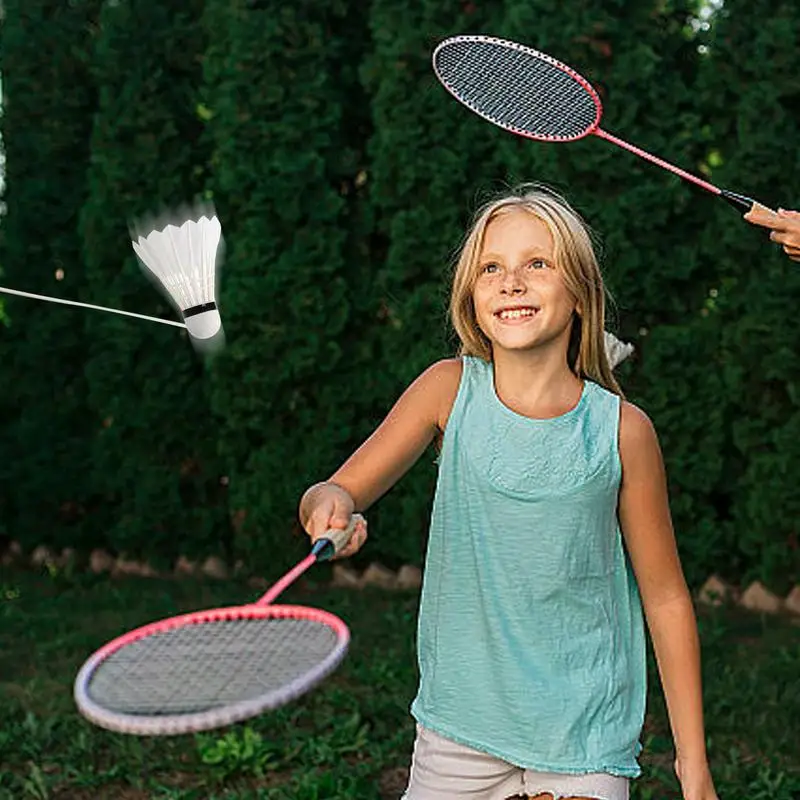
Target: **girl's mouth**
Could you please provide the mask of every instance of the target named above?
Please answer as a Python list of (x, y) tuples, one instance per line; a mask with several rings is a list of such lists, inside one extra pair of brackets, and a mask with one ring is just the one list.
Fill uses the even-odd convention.
[(513, 321), (533, 317), (538, 313), (539, 309), (531, 306), (527, 306), (523, 307), (507, 308), (495, 312), (494, 316), (503, 321)]

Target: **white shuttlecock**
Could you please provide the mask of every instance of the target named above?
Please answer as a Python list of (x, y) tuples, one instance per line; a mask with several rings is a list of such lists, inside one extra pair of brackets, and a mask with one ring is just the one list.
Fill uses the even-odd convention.
[(608, 331), (604, 331), (604, 341), (607, 357), (612, 370), (616, 368), (621, 363), (634, 352), (634, 348), (632, 344), (623, 342)]
[(206, 204), (184, 210), (175, 222), (157, 224), (149, 223), (149, 232), (143, 235), (141, 226), (137, 226), (132, 243), (135, 252), (149, 277), (154, 278), (181, 314), (188, 332), (199, 349), (207, 349), (211, 346), (218, 347), (223, 336), (221, 317), (216, 303), (218, 268), (224, 248), (220, 222), (212, 207)]

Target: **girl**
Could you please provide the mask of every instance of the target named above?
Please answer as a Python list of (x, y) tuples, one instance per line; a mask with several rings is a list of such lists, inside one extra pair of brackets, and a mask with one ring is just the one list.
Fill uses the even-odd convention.
[[(638, 776), (639, 739), (645, 711), (645, 648), (643, 606), (655, 648), (676, 747), (676, 767), (685, 800), (717, 800), (706, 758), (701, 700), (698, 638), (692, 604), (677, 554), (669, 512), (662, 459), (653, 426), (641, 410), (624, 401), (604, 348), (604, 286), (586, 226), (564, 199), (543, 190), (524, 187), (481, 208), (464, 243), (454, 275), (450, 312), (461, 346), (460, 358), (437, 362), (414, 381), (375, 432), (328, 481), (309, 487), (300, 503), (300, 519), (313, 540), (330, 527), (344, 528), (354, 511), (366, 510), (399, 479), (438, 435), (442, 442), (418, 624), (419, 689), (411, 710), (418, 727), (406, 800), (498, 800), (522, 794), (532, 798), (628, 799), (629, 779)], [(350, 556), (362, 546), (368, 532), (360, 525), (341, 555)]]

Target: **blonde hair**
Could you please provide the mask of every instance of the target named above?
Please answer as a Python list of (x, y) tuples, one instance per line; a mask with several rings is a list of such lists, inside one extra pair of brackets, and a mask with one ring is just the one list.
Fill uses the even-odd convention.
[(522, 211), (532, 214), (546, 225), (553, 239), (556, 264), (568, 289), (576, 299), (581, 312), (574, 315), (567, 358), (569, 368), (579, 377), (591, 380), (620, 396), (622, 391), (614, 376), (606, 353), (604, 337), (606, 292), (595, 252), (589, 227), (565, 199), (549, 189), (536, 185), (527, 184), (485, 203), (477, 212), (462, 245), (454, 271), (450, 303), (450, 319), (460, 341), (459, 355), (471, 355), (490, 362), (492, 358), (491, 343), (478, 325), (473, 302), (473, 293), (478, 273), (478, 263), (488, 225), (498, 216), (514, 211)]

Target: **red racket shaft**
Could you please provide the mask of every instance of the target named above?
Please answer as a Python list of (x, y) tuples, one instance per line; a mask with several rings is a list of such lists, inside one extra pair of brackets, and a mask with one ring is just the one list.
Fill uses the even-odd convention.
[(364, 518), (359, 514), (354, 514), (347, 528), (339, 530), (334, 529), (327, 531), (325, 536), (319, 539), (314, 543), (311, 553), (281, 578), (259, 599), (253, 604), (257, 605), (269, 605), (289, 586), (293, 583), (305, 572), (319, 560), (324, 560), (332, 556), (348, 543), (356, 526)]
[(738, 210), (746, 213), (758, 207), (764, 211), (774, 214), (772, 210), (749, 197), (722, 189), (668, 162), (597, 127), (591, 133), (625, 149), (663, 168), (725, 200)]

